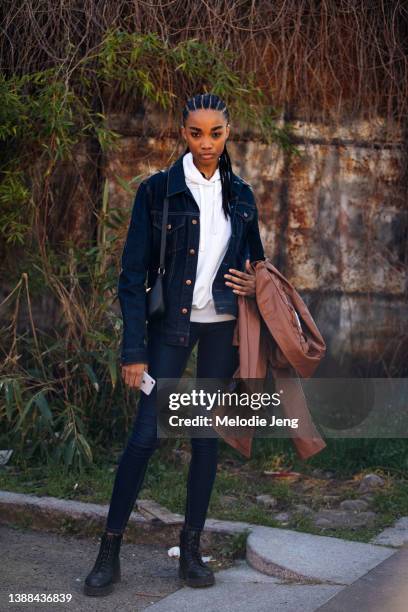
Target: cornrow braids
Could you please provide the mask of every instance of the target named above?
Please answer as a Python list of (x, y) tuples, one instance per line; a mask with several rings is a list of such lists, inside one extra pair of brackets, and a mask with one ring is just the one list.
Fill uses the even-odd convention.
[[(207, 93), (205, 94), (198, 94), (188, 99), (182, 111), (182, 121), (184, 126), (190, 111), (201, 109), (205, 109), (220, 110), (223, 114), (228, 124), (229, 122), (229, 112), (224, 101), (216, 95)], [(222, 206), (225, 218), (227, 219), (230, 212), (230, 201), (232, 198), (232, 169), (231, 160), (225, 143), (224, 149), (220, 157), (218, 166), (220, 174), (222, 189)], [(189, 148), (187, 145), (185, 153), (189, 153)]]

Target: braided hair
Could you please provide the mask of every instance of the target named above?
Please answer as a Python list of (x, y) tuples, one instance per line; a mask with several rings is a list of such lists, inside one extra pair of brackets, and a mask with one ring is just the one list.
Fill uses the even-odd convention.
[[(224, 101), (215, 94), (198, 94), (188, 99), (182, 111), (182, 119), (183, 127), (190, 112), (201, 109), (205, 109), (220, 110), (223, 114), (228, 124), (229, 122), (229, 112)], [(232, 198), (232, 169), (230, 157), (225, 143), (224, 149), (219, 159), (218, 167), (219, 169), (222, 187), (222, 206), (226, 220), (230, 211), (229, 203)], [(184, 154), (189, 152), (188, 144)]]

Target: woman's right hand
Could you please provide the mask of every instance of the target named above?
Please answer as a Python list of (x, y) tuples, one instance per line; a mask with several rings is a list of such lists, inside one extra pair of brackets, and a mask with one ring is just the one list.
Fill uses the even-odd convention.
[(148, 364), (142, 363), (134, 363), (132, 364), (122, 365), (122, 376), (126, 385), (133, 388), (140, 388), (143, 375), (144, 371), (148, 371)]

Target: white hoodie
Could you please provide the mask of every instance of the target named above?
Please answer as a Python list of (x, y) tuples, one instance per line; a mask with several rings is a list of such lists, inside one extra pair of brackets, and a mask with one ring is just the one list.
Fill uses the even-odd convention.
[(200, 209), (200, 236), (196, 278), (194, 288), (190, 321), (212, 322), (235, 319), (235, 315), (227, 314), (216, 314), (212, 294), (212, 284), (217, 272), (226, 252), (231, 232), (230, 217), (226, 221), (222, 207), (222, 190), (220, 174), (218, 167), (210, 180), (204, 177), (194, 163), (192, 153), (188, 152), (183, 157), (183, 166), (186, 183), (197, 203)]

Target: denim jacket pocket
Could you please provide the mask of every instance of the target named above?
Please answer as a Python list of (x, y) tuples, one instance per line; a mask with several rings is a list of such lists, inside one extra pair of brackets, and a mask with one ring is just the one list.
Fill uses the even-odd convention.
[[(166, 254), (174, 253), (184, 248), (185, 238), (185, 225), (186, 223), (185, 216), (179, 213), (169, 212), (166, 227)], [(160, 246), (162, 226), (162, 211), (152, 211), (153, 244), (154, 247), (160, 251)]]

